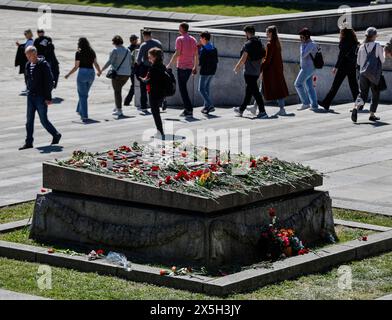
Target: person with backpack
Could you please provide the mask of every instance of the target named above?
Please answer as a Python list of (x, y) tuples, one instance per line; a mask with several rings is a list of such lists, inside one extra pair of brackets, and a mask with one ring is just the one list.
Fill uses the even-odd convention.
[(262, 91), (265, 99), (271, 101), (277, 101), (278, 105), (280, 109), (278, 115), (283, 116), (287, 115), (285, 109), (285, 99), (289, 94), (283, 71), (283, 63), (281, 51), (281, 46), (278, 35), (277, 26), (269, 26), (266, 30), (266, 34), (268, 41), (266, 48), (266, 54), (263, 59), (261, 67), (262, 73)]
[(44, 57), (49, 64), (50, 65), (54, 80), (54, 88), (57, 88), (58, 81), (60, 73), (59, 65), (59, 61), (57, 59), (55, 52), (55, 47), (53, 43), (52, 38), (45, 35), (45, 31), (42, 29), (38, 29), (37, 32), (38, 37), (34, 41), (33, 46), (38, 50), (38, 56)]
[(130, 77), (131, 83), (130, 89), (127, 95), (124, 100), (124, 106), (129, 106), (133, 98), (135, 90), (135, 81), (136, 67), (135, 69), (136, 64), (136, 60), (138, 52), (140, 45), (138, 40), (139, 38), (137, 35), (133, 34), (130, 37), (130, 44), (128, 48), (131, 54), (132, 60), (132, 72)]
[(335, 66), (332, 70), (332, 74), (335, 75), (333, 83), (329, 91), (324, 100), (319, 103), (325, 110), (329, 110), (332, 102), (345, 78), (347, 77), (354, 102), (359, 94), (359, 90), (357, 78), (357, 54), (359, 43), (354, 30), (350, 28), (342, 28), (340, 31), (339, 54)]
[(151, 48), (158, 48), (162, 49), (162, 45), (160, 41), (152, 37), (152, 33), (150, 29), (145, 29), (142, 32), (143, 40), (144, 42), (140, 46), (136, 60), (136, 72), (137, 78), (140, 82), (140, 109), (144, 114), (148, 114), (148, 99), (146, 85), (141, 79), (145, 78), (148, 72), (151, 65), (148, 58), (148, 53)]
[(165, 98), (168, 94), (168, 86), (170, 85), (171, 79), (165, 66), (163, 63), (163, 51), (159, 48), (151, 48), (148, 52), (148, 58), (150, 62), (151, 66), (145, 78), (142, 78), (142, 80), (146, 85), (147, 91), (149, 95), (149, 99), (151, 110), (157, 130), (164, 139), (164, 133), (162, 121), (160, 114), (160, 108), (161, 108)]
[(27, 94), (26, 134), (25, 144), (18, 149), (23, 150), (33, 148), (33, 139), (35, 114), (38, 113), (42, 126), (53, 136), (51, 144), (54, 145), (58, 144), (62, 136), (48, 119), (48, 107), (52, 102), (52, 94), (51, 94), (54, 84), (53, 77), (49, 63), (47, 63), (44, 57), (38, 57), (37, 49), (33, 46), (28, 46), (25, 51), (28, 62), (25, 69), (27, 80), (28, 96)]
[[(313, 79), (316, 68), (315, 62), (316, 56), (319, 51), (317, 44), (311, 39), (311, 31), (307, 28), (302, 28), (299, 33), (301, 42), (300, 51), (300, 70), (298, 75), (294, 83), (297, 92), (302, 104), (297, 110), (299, 111), (309, 109), (313, 111), (318, 110), (318, 106), (317, 95), (316, 91), (313, 85)], [(321, 67), (318, 64), (317, 67)]]
[(217, 50), (210, 41), (212, 35), (207, 31), (205, 31), (200, 34), (199, 64), (200, 68), (200, 73), (198, 90), (202, 97), (204, 101), (203, 108), (201, 112), (204, 114), (208, 114), (211, 112), (216, 111), (210, 97), (210, 88), (211, 82), (215, 74), (217, 69), (218, 59), (218, 52)]
[(122, 107), (122, 89), (130, 77), (132, 72), (132, 57), (128, 48), (124, 47), (122, 37), (118, 35), (113, 37), (112, 42), (114, 48), (111, 53), (108, 60), (102, 69), (102, 72), (110, 66), (112, 66), (108, 73), (106, 77), (111, 79), (114, 92), (115, 103), (115, 107), (112, 114), (115, 116), (119, 117), (123, 116)]
[(77, 106), (76, 111), (80, 116), (83, 123), (88, 123), (88, 97), (90, 89), (94, 81), (95, 77), (94, 66), (97, 71), (97, 75), (100, 76), (101, 74), (101, 70), (97, 60), (95, 51), (91, 47), (89, 42), (87, 38), (81, 37), (78, 41), (78, 48), (75, 54), (75, 62), (74, 66), (65, 77), (65, 79), (68, 79), (70, 75), (71, 75), (78, 70), (77, 81), (77, 89), (79, 100)]
[(177, 37), (175, 45), (175, 52), (171, 58), (166, 69), (170, 69), (172, 64), (176, 61), (177, 71), (177, 78), (180, 92), (184, 106), (184, 110), (180, 115), (181, 117), (192, 118), (193, 116), (193, 106), (188, 94), (187, 84), (192, 74), (196, 74), (198, 65), (198, 52), (196, 39), (188, 33), (189, 29), (189, 24), (184, 22), (180, 24), (179, 29), (180, 36)]
[(372, 93), (372, 98), (370, 108), (370, 114), (369, 121), (377, 121), (381, 119), (375, 115), (379, 103), (380, 91), (379, 85), (382, 75), (382, 65), (385, 61), (383, 49), (380, 43), (376, 42), (377, 34), (377, 29), (373, 27), (369, 27), (365, 33), (365, 39), (358, 51), (357, 63), (360, 70), (359, 82), (360, 92), (356, 101), (355, 106), (352, 111), (351, 116), (352, 121), (356, 124), (358, 115), (358, 110), (362, 110), (368, 99), (369, 89)]
[[(240, 69), (244, 66), (244, 77), (246, 85), (245, 96), (242, 105), (233, 109), (236, 116), (242, 117), (243, 113), (251, 101), (252, 97), (254, 97), (257, 103), (259, 111), (256, 118), (264, 119), (268, 119), (268, 116), (265, 110), (264, 102), (257, 83), (260, 76), (262, 60), (265, 55), (265, 49), (259, 38), (255, 34), (255, 26), (246, 26), (244, 30), (247, 41), (245, 43), (240, 53), (241, 57), (234, 68), (234, 72), (238, 73)], [(250, 110), (252, 114), (256, 115), (256, 108), (251, 108)]]

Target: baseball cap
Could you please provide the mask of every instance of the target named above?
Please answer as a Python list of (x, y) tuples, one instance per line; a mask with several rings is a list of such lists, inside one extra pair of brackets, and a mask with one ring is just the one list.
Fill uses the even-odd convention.
[(373, 27), (370, 27), (366, 29), (365, 35), (369, 37), (377, 35), (377, 29)]

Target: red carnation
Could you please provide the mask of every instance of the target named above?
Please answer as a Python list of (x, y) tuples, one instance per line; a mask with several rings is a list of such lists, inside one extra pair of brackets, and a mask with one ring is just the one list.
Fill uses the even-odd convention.
[(257, 167), (257, 161), (254, 159), (252, 159), (250, 165), (251, 168), (253, 168)]
[(167, 271), (162, 269), (161, 271), (160, 269), (160, 275), (163, 276), (168, 274), (168, 272)]
[(274, 208), (270, 208), (269, 211), (269, 216), (272, 218), (276, 216), (276, 209)]
[(96, 251), (97, 255), (104, 255), (104, 251), (101, 249), (99, 249)]
[(151, 169), (151, 171), (158, 171), (160, 169), (159, 166), (152, 166)]
[(166, 176), (165, 181), (166, 184), (170, 184), (171, 182), (171, 176)]
[(41, 193), (46, 193), (47, 191), (47, 189), (43, 188), (41, 188)]
[(367, 241), (368, 239), (368, 237), (367, 236), (363, 236), (362, 239), (362, 241)]
[(187, 155), (187, 153), (186, 152), (182, 152), (181, 155), (182, 157), (186, 157)]
[(107, 167), (107, 162), (103, 160), (100, 162), (101, 167), (102, 166), (103, 167)]

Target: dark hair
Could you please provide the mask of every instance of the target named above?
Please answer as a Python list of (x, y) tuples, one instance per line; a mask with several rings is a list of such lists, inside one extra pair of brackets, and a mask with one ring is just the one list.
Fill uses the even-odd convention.
[(117, 35), (115, 36), (114, 36), (112, 40), (113, 44), (118, 46), (123, 44), (123, 40), (121, 36)]
[(149, 54), (156, 58), (155, 63), (163, 63), (163, 52), (160, 48), (156, 47), (149, 49), (148, 54)]
[(254, 35), (256, 32), (255, 27), (251, 25), (248, 25), (244, 27), (243, 31), (250, 34)]
[(151, 36), (152, 33), (151, 30), (147, 29), (144, 29), (142, 33), (144, 37), (145, 36)]
[(306, 28), (302, 28), (299, 32), (299, 35), (301, 35), (305, 37), (307, 39), (309, 39), (311, 37), (311, 33), (309, 29), (305, 27)]
[(275, 41), (277, 45), (278, 48), (281, 49), (281, 46), (280, 41), (278, 35), (278, 30), (276, 26), (274, 25), (270, 25), (272, 26), (268, 26), (266, 30), (267, 33), (271, 33), (272, 34), (271, 41)]
[(181, 22), (183, 23), (180, 23), (180, 27), (186, 32), (188, 32), (189, 28), (189, 24), (185, 22)]
[(205, 31), (201, 33), (200, 36), (202, 38), (208, 40), (206, 41), (210, 41), (211, 37), (211, 34), (207, 31)]
[(45, 32), (44, 29), (37, 29), (37, 33), (44, 33)]
[(343, 41), (352, 44), (359, 44), (356, 34), (354, 30), (350, 28), (344, 28), (340, 30), (340, 41), (343, 42)]
[(78, 41), (78, 47), (81, 52), (91, 53), (94, 50), (91, 47), (89, 42), (87, 38), (85, 37), (80, 37)]

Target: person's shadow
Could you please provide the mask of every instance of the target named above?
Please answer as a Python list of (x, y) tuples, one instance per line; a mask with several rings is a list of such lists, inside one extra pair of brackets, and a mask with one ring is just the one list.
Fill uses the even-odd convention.
[(49, 146), (44, 146), (36, 148), (42, 154), (47, 154), (57, 152), (62, 152), (63, 150), (63, 146), (55, 145), (47, 145)]

